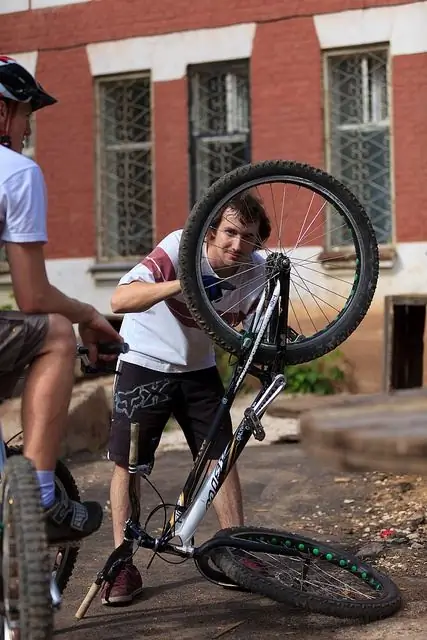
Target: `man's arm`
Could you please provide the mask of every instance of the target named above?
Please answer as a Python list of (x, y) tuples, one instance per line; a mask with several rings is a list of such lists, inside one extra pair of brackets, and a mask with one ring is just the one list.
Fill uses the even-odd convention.
[(173, 280), (162, 282), (154, 283), (139, 281), (134, 281), (128, 284), (122, 284), (117, 287), (113, 294), (111, 301), (111, 308), (114, 313), (123, 313), (142, 312), (147, 310), (156, 304), (176, 295), (181, 292), (180, 280)]
[(5, 242), (12, 280), (14, 295), (19, 309), (25, 313), (56, 313), (64, 316), (74, 323), (90, 323), (96, 313), (95, 309), (91, 305), (80, 302), (67, 296), (50, 284), (46, 273), (43, 244), (38, 242), (28, 243), (19, 243)]

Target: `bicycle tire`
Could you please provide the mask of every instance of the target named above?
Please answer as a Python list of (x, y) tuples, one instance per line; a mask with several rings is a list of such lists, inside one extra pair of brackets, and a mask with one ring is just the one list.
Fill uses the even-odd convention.
[[(62, 553), (64, 558), (60, 565), (55, 577), (58, 588), (62, 595), (73, 573), (79, 552), (79, 547), (77, 543), (67, 545), (59, 543), (58, 546), (58, 552)], [(74, 501), (80, 501), (80, 496), (78, 488), (74, 479), (67, 466), (60, 460), (58, 459), (55, 470), (55, 484), (63, 487), (69, 498)], [(23, 455), (23, 446), (6, 447), (7, 456), (16, 455)]]
[[(33, 465), (28, 459), (22, 456), (11, 456), (5, 466), (2, 490), (3, 532), (2, 536), (3, 594), (7, 593), (7, 584), (5, 584), (5, 558), (9, 558), (8, 551), (5, 547), (11, 536), (16, 547), (16, 562), (19, 584), (19, 627), (20, 637), (26, 640), (50, 640), (53, 636), (53, 610), (50, 591), (49, 555), (44, 515), (40, 500), (40, 491)], [(9, 509), (11, 517), (8, 521)]]
[[(287, 364), (299, 364), (313, 360), (335, 349), (352, 334), (366, 315), (375, 292), (379, 269), (379, 253), (374, 231), (367, 213), (351, 191), (328, 173), (309, 165), (296, 162), (276, 160), (246, 165), (233, 170), (215, 182), (194, 206), (184, 226), (180, 245), (179, 270), (182, 292), (187, 306), (194, 320), (220, 347), (237, 356), (241, 355), (243, 348), (242, 336), (223, 321), (211, 306), (205, 293), (201, 289), (200, 265), (197, 261), (197, 248), (206, 228), (208, 221), (219, 204), (224, 204), (234, 195), (252, 186), (251, 182), (262, 179), (285, 179), (309, 182), (312, 189), (317, 186), (320, 192), (328, 194), (328, 199), (340, 207), (339, 213), (347, 216), (357, 237), (360, 249), (358, 269), (360, 273), (349, 303), (344, 308), (333, 323), (307, 340), (287, 344)], [(276, 345), (263, 343), (259, 346), (255, 360), (262, 364), (270, 364), (278, 354)]]
[(348, 572), (379, 594), (381, 591), (381, 598), (356, 602), (346, 599), (341, 600), (323, 595), (308, 593), (301, 590), (301, 585), (293, 587), (280, 584), (277, 577), (269, 578), (249, 566), (242, 566), (237, 556), (234, 556), (230, 546), (219, 548), (216, 552), (214, 558), (215, 563), (229, 578), (248, 590), (267, 597), (278, 602), (290, 604), (312, 612), (342, 618), (358, 619), (368, 622), (388, 617), (398, 611), (402, 603), (400, 591), (391, 579), (358, 558), (342, 549), (293, 533), (258, 527), (234, 527), (218, 531), (215, 535), (237, 537), (261, 541), (284, 546), (289, 550), (295, 552), (295, 556), (304, 553), (316, 560), (323, 560)]

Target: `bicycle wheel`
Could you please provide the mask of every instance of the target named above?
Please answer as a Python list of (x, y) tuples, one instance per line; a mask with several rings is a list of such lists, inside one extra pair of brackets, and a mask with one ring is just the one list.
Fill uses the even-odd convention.
[[(78, 543), (61, 543), (56, 547), (50, 546), (52, 572), (56, 580), (59, 591), (63, 593), (73, 572), (77, 559), (79, 551), (79, 547)], [(61, 493), (65, 492), (71, 500), (80, 501), (80, 495), (74, 479), (68, 468), (62, 461), (58, 460), (56, 465), (55, 474), (55, 479), (56, 491)], [(19, 455), (23, 454), (23, 446), (6, 447), (7, 456)]]
[(216, 535), (226, 535), (235, 538), (272, 544), (286, 550), (286, 555), (246, 551), (230, 547), (220, 547), (214, 555), (215, 564), (232, 580), (248, 590), (268, 597), (279, 602), (291, 604), (313, 612), (341, 618), (350, 618), (371, 621), (390, 616), (401, 607), (401, 596), (399, 590), (392, 580), (356, 557), (342, 549), (297, 534), (281, 531), (256, 527), (236, 527), (219, 531)]
[(28, 640), (49, 640), (53, 635), (53, 611), (50, 592), (49, 554), (44, 516), (40, 501), (40, 490), (32, 463), (22, 456), (12, 456), (5, 465), (2, 492), (2, 576), (4, 611), (4, 637), (9, 638), (18, 638)]
[[(266, 257), (276, 263), (281, 255), (289, 258), (291, 265), (291, 279), (288, 323), (291, 328), (283, 338), (287, 344), (287, 364), (295, 364), (310, 361), (331, 351), (349, 337), (363, 319), (371, 303), (377, 283), (379, 263), (377, 242), (369, 217), (358, 200), (345, 186), (328, 174), (309, 165), (284, 161), (267, 161), (240, 167), (215, 182), (195, 205), (183, 229), (180, 247), (179, 274), (185, 301), (195, 321), (222, 348), (237, 355), (242, 354), (244, 333), (238, 323), (241, 316), (238, 312), (254, 292), (261, 296), (267, 275), (260, 276), (261, 265)], [(234, 203), (244, 192), (251, 194), (260, 202), (270, 222), (271, 234), (268, 242), (261, 245), (261, 239), (254, 239), (251, 256), (235, 256), (236, 275), (221, 277), (220, 269), (212, 268), (222, 283), (227, 283), (235, 288), (243, 281), (240, 291), (224, 292), (223, 304), (210, 301), (202, 279), (213, 265), (208, 253), (213, 246), (222, 249), (218, 240), (218, 218), (226, 213), (231, 225)], [(277, 354), (277, 342), (271, 344), (265, 336), (255, 358), (260, 363), (271, 363)], [(250, 212), (248, 207), (246, 221)]]

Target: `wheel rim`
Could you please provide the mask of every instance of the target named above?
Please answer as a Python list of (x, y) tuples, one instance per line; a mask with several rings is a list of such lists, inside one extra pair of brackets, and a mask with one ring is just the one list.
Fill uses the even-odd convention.
[(314, 596), (341, 602), (366, 602), (380, 599), (384, 597), (383, 585), (377, 575), (373, 573), (372, 568), (357, 559), (338, 550), (324, 547), (324, 545), (291, 536), (282, 537), (279, 533), (273, 534), (265, 533), (261, 535), (257, 531), (234, 534), (234, 538), (257, 541), (284, 547), (289, 551), (291, 555), (280, 555), (227, 548), (228, 552), (239, 566), (260, 575), (265, 580)]
[[(216, 322), (226, 330), (233, 333), (235, 342), (241, 344), (242, 336), (239, 330), (230, 326), (224, 319), (225, 312), (232, 312), (231, 308), (219, 312), (209, 300), (203, 285), (202, 278), (207, 259), (204, 255), (206, 238), (213, 220), (232, 198), (248, 189), (261, 201), (268, 212), (274, 214), (271, 239), (278, 238), (276, 250), (289, 255), (291, 262), (291, 286), (289, 312), (289, 324), (295, 332), (286, 338), (292, 349), (296, 350), (306, 347), (321, 335), (327, 342), (328, 334), (335, 337), (345, 314), (355, 305), (357, 292), (367, 284), (361, 278), (368, 268), (365, 252), (360, 250), (364, 240), (351, 210), (328, 188), (311, 180), (295, 176), (272, 175), (247, 180), (212, 203), (211, 214), (204, 220), (196, 250), (195, 265), (197, 285), (204, 304), (216, 318)], [(319, 240), (328, 233), (332, 237), (338, 234), (346, 243), (344, 247), (332, 247), (326, 255)], [(297, 203), (301, 205), (299, 217), (302, 222), (298, 234), (293, 227), (287, 237), (297, 241), (284, 242), (289, 224), (289, 202), (292, 206), (292, 224), (295, 228), (296, 209)], [(247, 263), (240, 266), (240, 271), (253, 269), (253, 265)], [(263, 341), (263, 348), (275, 350), (275, 346)], [(280, 206), (276, 206), (278, 190), (282, 193)], [(316, 313), (316, 318), (307, 305), (307, 299)], [(328, 232), (320, 232), (326, 223)], [(375, 263), (377, 255), (373, 254), (371, 262)], [(377, 278), (371, 285), (373, 294)], [(302, 311), (305, 312), (305, 320), (301, 321)], [(321, 248), (313, 246), (313, 242), (319, 243)], [(264, 254), (271, 252), (271, 245)]]

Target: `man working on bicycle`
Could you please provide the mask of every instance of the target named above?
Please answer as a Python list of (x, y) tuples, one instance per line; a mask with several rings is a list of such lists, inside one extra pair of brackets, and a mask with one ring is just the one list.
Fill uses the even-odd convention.
[(34, 463), (41, 489), (42, 504), (46, 510), (48, 536), (51, 541), (78, 539), (96, 531), (102, 523), (102, 507), (96, 502), (77, 503), (64, 496), (55, 496), (54, 471), (67, 421), (68, 408), (74, 382), (74, 370), (76, 354), (76, 339), (72, 324), (78, 324), (81, 340), (89, 349), (92, 362), (97, 358), (96, 343), (103, 341), (119, 341), (120, 337), (104, 317), (90, 305), (68, 297), (49, 283), (46, 273), (43, 246), (47, 242), (46, 223), (46, 196), (44, 178), (38, 165), (21, 154), (25, 138), (31, 134), (29, 119), (32, 112), (55, 103), (56, 99), (49, 95), (21, 65), (7, 56), (0, 56), (0, 239), (6, 248), (15, 299), (20, 311), (0, 311), (0, 389), (1, 399), (10, 396), (17, 380), (28, 365), (28, 371), (22, 398), (22, 420), (24, 435), (24, 454)]
[[(141, 473), (151, 473), (155, 452), (168, 419), (173, 415), (181, 426), (194, 459), (209, 430), (223, 395), (223, 386), (215, 364), (214, 346), (208, 335), (197, 327), (185, 305), (178, 277), (178, 261), (181, 230), (167, 236), (145, 259), (121, 279), (112, 299), (112, 311), (125, 314), (120, 334), (130, 346), (129, 353), (121, 357), (114, 392), (113, 413), (108, 456), (115, 464), (111, 485), (111, 504), (115, 547), (122, 542), (124, 525), (129, 513), (128, 485), (129, 481), (128, 469), (130, 422), (138, 422), (141, 426), (138, 463)], [(217, 308), (224, 311), (227, 320), (237, 324), (251, 313), (264, 283), (264, 259), (253, 249), (260, 248), (270, 235), (270, 222), (260, 202), (249, 193), (239, 195), (221, 212), (207, 235), (206, 254), (202, 267), (207, 294)], [(242, 497), (237, 469), (233, 467), (214, 502), (221, 528), (243, 524)], [(130, 562), (124, 567), (111, 587), (107, 585), (102, 592), (102, 604), (121, 604), (130, 602), (142, 589), (142, 579), (136, 567)], [(231, 418), (227, 413), (212, 452), (213, 460), (220, 456), (232, 434)]]

